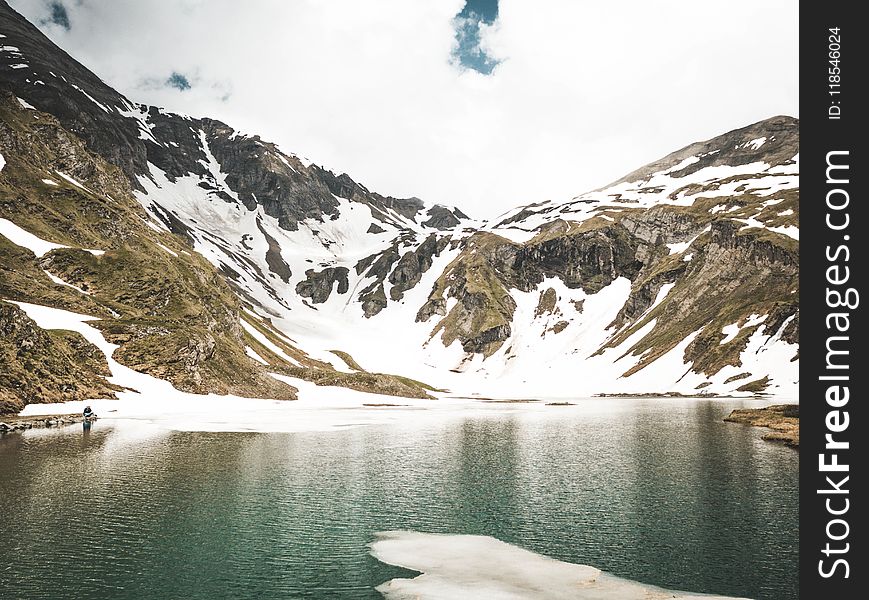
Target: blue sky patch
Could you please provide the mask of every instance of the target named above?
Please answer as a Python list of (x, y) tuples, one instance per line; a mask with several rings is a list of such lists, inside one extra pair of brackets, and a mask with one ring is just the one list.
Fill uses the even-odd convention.
[(165, 82), (168, 87), (172, 87), (177, 89), (180, 91), (185, 91), (191, 89), (191, 85), (187, 77), (180, 73), (176, 72), (172, 72), (172, 73)]
[(494, 23), (498, 16), (498, 0), (467, 0), (463, 10), (457, 14), (454, 20), (457, 44), (453, 52), (453, 60), (460, 65), (486, 75), (491, 74), (499, 62), (487, 54), (480, 46), (480, 24), (490, 25)]
[(68, 31), (71, 29), (68, 13), (63, 3), (59, 1), (52, 1), (47, 3), (48, 13), (48, 17), (40, 20), (39, 24), (54, 24), (59, 26)]

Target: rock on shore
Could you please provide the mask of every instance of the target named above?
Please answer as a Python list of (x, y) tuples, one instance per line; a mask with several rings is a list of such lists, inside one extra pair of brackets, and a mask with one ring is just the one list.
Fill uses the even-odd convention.
[(799, 448), (799, 405), (773, 405), (767, 407), (755, 409), (735, 409), (724, 420), (728, 422), (741, 423), (759, 427), (767, 427), (773, 431), (762, 436), (765, 440), (782, 442), (791, 447)]
[[(0, 421), (0, 434), (37, 428), (58, 427), (71, 424), (80, 423), (86, 419), (80, 414), (62, 414), (60, 415), (50, 415), (26, 417), (14, 416), (9, 416), (3, 417), (4, 421)], [(95, 416), (87, 418), (89, 422), (95, 421), (98, 417)]]

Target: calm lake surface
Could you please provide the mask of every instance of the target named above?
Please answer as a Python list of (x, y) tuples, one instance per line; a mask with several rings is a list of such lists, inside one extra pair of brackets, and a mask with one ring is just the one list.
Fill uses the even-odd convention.
[(377, 562), (367, 551), (375, 532), (396, 529), (443, 533), (488, 535), (561, 560), (592, 565), (619, 576), (668, 588), (772, 600), (798, 599), (798, 452), (760, 439), (763, 430), (721, 422), (733, 407), (757, 405), (735, 401), (594, 399), (577, 401), (581, 406), (388, 425), (363, 427), (327, 433), (213, 433), (164, 431), (143, 423), (101, 420), (87, 433), (79, 426), (0, 436), (0, 596), (7, 598), (313, 598), (332, 599), (381, 598), (373, 588), (391, 578), (416, 574)]

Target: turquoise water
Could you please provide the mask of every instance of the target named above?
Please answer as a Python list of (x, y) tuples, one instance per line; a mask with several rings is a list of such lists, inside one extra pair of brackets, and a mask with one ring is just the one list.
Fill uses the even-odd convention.
[(798, 599), (798, 452), (760, 440), (761, 430), (720, 421), (737, 401), (604, 399), (580, 401), (581, 407), (549, 407), (541, 414), (518, 413), (358, 428), (328, 433), (265, 434), (161, 432), (143, 424), (100, 421), (87, 433), (78, 427), (0, 436), (0, 596), (7, 598), (380, 598), (374, 587), (387, 579), (415, 574), (377, 562), (367, 551), (375, 532), (394, 529), (488, 535), (561, 560), (592, 565), (623, 577), (668, 588), (773, 600)]

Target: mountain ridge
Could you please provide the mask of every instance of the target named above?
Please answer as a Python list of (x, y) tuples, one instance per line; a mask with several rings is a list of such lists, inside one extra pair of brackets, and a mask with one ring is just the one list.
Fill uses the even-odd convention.
[[(256, 136), (244, 136), (220, 121), (183, 116), (128, 101), (64, 53), (4, 3), (0, 3), (0, 85), (4, 91), (0, 137), (0, 218), (6, 220), (0, 242), (5, 271), (0, 274), (0, 299), (80, 310), (102, 318), (93, 324), (115, 345), (114, 358), (188, 392), (294, 397), (293, 379), (422, 398), (440, 388), (462, 393), (561, 395), (624, 391), (701, 394), (794, 394), (798, 348), (798, 120), (780, 115), (686, 146), (610, 184), (562, 203), (542, 202), (511, 209), (495, 222), (475, 221), (456, 208), (376, 194), (345, 174), (337, 175)], [(206, 297), (221, 298), (213, 307), (226, 316), (213, 320), (201, 311), (184, 309), (182, 317), (148, 313), (154, 299), (193, 308)], [(21, 253), (26, 234), (68, 246), (28, 259)], [(0, 385), (21, 401), (40, 401), (22, 376)], [(49, 151), (50, 139), (82, 139), (83, 148), (68, 154)], [(138, 275), (135, 292), (122, 277), (111, 291), (115, 260)], [(6, 350), (21, 365), (29, 360), (19, 343)], [(9, 148), (26, 151), (35, 141), (42, 145), (29, 162)], [(23, 273), (46, 282), (29, 291), (21, 282)], [(58, 211), (38, 199), (63, 193)], [(58, 387), (47, 398), (77, 398)], [(167, 263), (162, 284), (152, 267)], [(73, 250), (101, 247), (105, 256)], [(187, 271), (201, 284), (185, 285)], [(51, 62), (75, 72), (70, 77)]]

